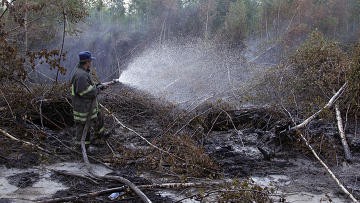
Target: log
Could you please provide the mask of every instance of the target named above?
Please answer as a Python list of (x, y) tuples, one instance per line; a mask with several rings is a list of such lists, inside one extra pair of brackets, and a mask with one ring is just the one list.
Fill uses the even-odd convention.
[(352, 157), (350, 149), (346, 139), (346, 137), (343, 125), (343, 121), (341, 115), (341, 113), (339, 109), (339, 104), (337, 103), (335, 104), (335, 108), (337, 123), (339, 132), (341, 140), (342, 145), (344, 149), (345, 157), (346, 160), (350, 162), (352, 159)]

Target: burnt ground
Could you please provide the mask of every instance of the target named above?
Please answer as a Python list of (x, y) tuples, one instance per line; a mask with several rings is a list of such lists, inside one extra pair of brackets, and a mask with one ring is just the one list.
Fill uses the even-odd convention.
[[(177, 108), (170, 104), (125, 86), (119, 86), (116, 92), (109, 92), (100, 100), (123, 123), (157, 146), (171, 153), (177, 157), (162, 153), (150, 146), (136, 134), (118, 125), (110, 114), (106, 114), (106, 126), (113, 131), (108, 141), (109, 145), (98, 146), (89, 154), (98, 161), (90, 160), (100, 166), (99, 161), (111, 167), (107, 173), (125, 177), (137, 185), (147, 185), (157, 183), (182, 182), (196, 182), (222, 180), (235, 180), (231, 188), (236, 188), (236, 181), (252, 179), (256, 185), (271, 189), (274, 203), (282, 200), (289, 202), (300, 200), (308, 202), (316, 202), (321, 199), (325, 202), (344, 202), (348, 201), (336, 184), (299, 140), (296, 134), (285, 134), (279, 132), (289, 125), (280, 113), (270, 108), (256, 107), (240, 109), (235, 111), (228, 107), (207, 104), (189, 112)], [(1, 137), (0, 162), (2, 169), (1, 180), (4, 185), (9, 184), (8, 191), (0, 187), (0, 202), (18, 202), (30, 200), (20, 193), (40, 186), (44, 179), (61, 184), (57, 191), (37, 197), (44, 199), (70, 196), (120, 186), (118, 182), (101, 180), (96, 183), (86, 179), (43, 169), (61, 163), (75, 163), (70, 171), (83, 167), (81, 154), (73, 144), (72, 128), (68, 127), (61, 131), (45, 128), (43, 137), (26, 140), (33, 141), (51, 152), (51, 155)], [(353, 160), (350, 164), (344, 161), (340, 143), (335, 125), (329, 122), (315, 121), (308, 127), (306, 135), (317, 151), (347, 188), (358, 198), (360, 198), (360, 185), (358, 181), (360, 174), (360, 160), (359, 137), (348, 131), (350, 146), (353, 152)], [(214, 189), (203, 185), (202, 189), (189, 188), (161, 189), (145, 189), (145, 193), (153, 202), (175, 202), (188, 196), (190, 201), (202, 200), (206, 202), (234, 199), (239, 202), (250, 202), (245, 198), (239, 197), (237, 193), (212, 195), (200, 195)], [(107, 194), (89, 198), (80, 198), (75, 202), (113, 202)], [(139, 202), (138, 198), (129, 191), (125, 192), (116, 202)], [(229, 186), (217, 188), (222, 191)], [(224, 109), (227, 113), (221, 113)]]

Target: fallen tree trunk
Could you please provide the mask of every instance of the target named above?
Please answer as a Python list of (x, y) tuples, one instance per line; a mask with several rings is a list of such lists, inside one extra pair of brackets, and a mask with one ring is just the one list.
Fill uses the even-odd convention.
[(320, 114), (323, 110), (328, 109), (330, 109), (334, 104), (338, 98), (339, 98), (346, 87), (347, 85), (347, 83), (345, 83), (333, 96), (325, 106), (321, 109), (305, 120), (302, 123), (295, 126), (290, 129), (291, 130), (297, 130), (301, 129), (305, 127)]
[(343, 125), (343, 123), (340, 110), (339, 109), (339, 104), (335, 104), (335, 108), (337, 123), (339, 132), (341, 139), (342, 144), (344, 149), (345, 157), (345, 158), (347, 161), (351, 161), (352, 157), (350, 149), (348, 144), (346, 140), (346, 137)]

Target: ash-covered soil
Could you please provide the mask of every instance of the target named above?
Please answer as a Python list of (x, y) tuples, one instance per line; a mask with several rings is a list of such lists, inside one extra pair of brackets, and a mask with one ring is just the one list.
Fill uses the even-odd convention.
[[(212, 186), (164, 188), (142, 189), (153, 202), (210, 202), (219, 201), (226, 197), (236, 202), (249, 202), (248, 199), (237, 196), (233, 193), (227, 196), (222, 191), (236, 188), (236, 181), (248, 181), (268, 191), (273, 202), (350, 202), (323, 168), (299, 139), (296, 134), (280, 133), (289, 126), (288, 120), (280, 113), (269, 107), (251, 107), (235, 110), (228, 106), (208, 103), (203, 105), (178, 108), (172, 104), (153, 97), (135, 89), (122, 85), (107, 90), (100, 101), (110, 112), (106, 113), (106, 126), (113, 132), (106, 145), (96, 147), (89, 151), (90, 161), (101, 175), (109, 174), (123, 176), (137, 185), (146, 185), (168, 183), (185, 183), (214, 182), (224, 180), (232, 183), (226, 186)], [(73, 129), (69, 126), (60, 131), (49, 128), (43, 130), (43, 137), (35, 139), (28, 136), (20, 136), (25, 140), (41, 146), (50, 152), (50, 154), (2, 137), (0, 141), (3, 146), (0, 150), (0, 202), (25, 202), (72, 196), (122, 186), (122, 184), (115, 181), (89, 179), (71, 175), (64, 172), (86, 175), (80, 150), (73, 145)], [(334, 124), (322, 121), (314, 121), (308, 128), (306, 135), (316, 150), (338, 177), (355, 197), (360, 198), (359, 167), (360, 169), (359, 139), (352, 131), (348, 131), (350, 147), (353, 152), (353, 159), (351, 163), (345, 162), (337, 130)], [(118, 199), (112, 201), (108, 197), (111, 193), (89, 197), (78, 198), (74, 202), (137, 202), (141, 200), (129, 190), (124, 190)], [(119, 119), (126, 127), (120, 125), (115, 118)], [(155, 149), (148, 142), (163, 150)]]

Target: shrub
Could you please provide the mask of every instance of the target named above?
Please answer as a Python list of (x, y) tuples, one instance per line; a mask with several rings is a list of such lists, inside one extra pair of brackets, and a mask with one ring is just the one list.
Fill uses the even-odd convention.
[(360, 42), (355, 45), (353, 50), (352, 52), (351, 67), (349, 77), (349, 87), (347, 93), (347, 100), (348, 102), (356, 112), (359, 110), (360, 106)]
[[(337, 90), (347, 81), (355, 80), (359, 77), (354, 76), (354, 64), (350, 58), (346, 52), (342, 50), (338, 43), (333, 41), (327, 40), (319, 31), (313, 31), (310, 36), (299, 48), (295, 53), (276, 67), (270, 68), (264, 75), (256, 85), (256, 90), (255, 98), (282, 108), (284, 107), (292, 113), (298, 115), (298, 117), (306, 117), (323, 107)], [(353, 90), (357, 83), (351, 82)], [(353, 94), (353, 91), (348, 91), (348, 94)], [(351, 64), (353, 64), (353, 68), (351, 69)]]

